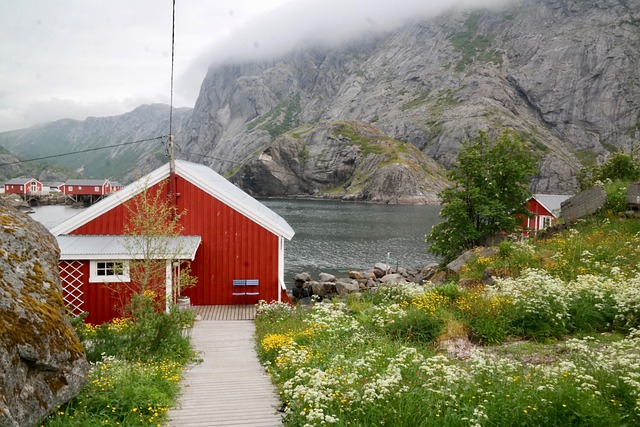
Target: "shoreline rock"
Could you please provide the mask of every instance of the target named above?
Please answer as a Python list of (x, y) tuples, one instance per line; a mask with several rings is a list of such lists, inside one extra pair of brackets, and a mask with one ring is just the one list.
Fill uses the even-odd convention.
[(349, 270), (344, 277), (337, 277), (331, 273), (320, 272), (316, 281), (309, 272), (302, 272), (295, 275), (294, 280), (294, 286), (290, 291), (293, 301), (307, 302), (313, 297), (322, 299), (327, 298), (338, 297), (375, 289), (383, 285), (414, 282), (421, 285), (435, 277), (439, 267), (436, 262), (420, 268), (410, 268), (398, 267), (378, 262), (373, 268), (365, 271)]

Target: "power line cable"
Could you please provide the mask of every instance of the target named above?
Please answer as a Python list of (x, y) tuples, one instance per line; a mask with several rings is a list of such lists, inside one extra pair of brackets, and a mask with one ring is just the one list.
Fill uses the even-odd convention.
[(203, 154), (185, 151), (181, 150), (181, 154), (185, 155), (196, 156), (222, 161), (224, 162), (228, 162), (236, 164), (243, 164), (243, 162), (235, 161), (236, 160), (227, 159), (219, 157)]
[[(208, 155), (191, 152), (185, 151), (181, 151), (181, 154), (186, 155), (198, 156), (211, 159), (227, 162), (233, 163), (237, 165), (243, 165), (248, 163), (248, 161), (237, 161)], [(301, 178), (301, 174), (297, 174), (291, 171), (287, 171), (281, 170), (283, 171), (277, 171), (277, 174), (290, 176), (298, 178)]]
[(174, 68), (175, 46), (175, 0), (173, 0), (172, 13), (172, 24), (171, 47), (171, 67), (170, 90), (170, 95), (169, 128), (169, 135), (172, 135), (172, 127), (173, 107), (174, 85)]
[(5, 166), (16, 164), (31, 162), (61, 157), (107, 149), (114, 148), (147, 142), (158, 140), (162, 141), (167, 136), (163, 135), (158, 137), (151, 138), (134, 141), (100, 147), (96, 147), (77, 151), (58, 154), (29, 159), (14, 161), (12, 162), (0, 163), (0, 167)]

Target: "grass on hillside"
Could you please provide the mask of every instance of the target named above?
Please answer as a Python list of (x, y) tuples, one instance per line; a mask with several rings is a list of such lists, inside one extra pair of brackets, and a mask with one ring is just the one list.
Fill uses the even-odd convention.
[[(639, 246), (640, 220), (603, 217), (583, 221), (550, 238), (503, 244), (496, 258), (476, 259), (461, 276), (477, 280), (466, 289), (452, 283), (443, 286), (393, 285), (347, 299), (313, 303), (310, 307), (292, 307), (281, 304), (263, 304), (258, 311), (256, 340), (259, 356), (277, 386), (286, 409), (286, 426), (336, 425), (341, 426), (389, 425), (398, 426), (493, 426), (638, 425), (640, 421), (640, 258)], [(479, 283), (483, 270), (490, 267), (504, 277), (488, 288)]]

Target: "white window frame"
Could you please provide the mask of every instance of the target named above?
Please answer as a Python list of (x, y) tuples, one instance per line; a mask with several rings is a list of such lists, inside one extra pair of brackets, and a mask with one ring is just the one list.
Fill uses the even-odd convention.
[(73, 186), (71, 185), (69, 185), (68, 188), (69, 191), (73, 191)]
[[(129, 262), (121, 260), (97, 260), (93, 261), (90, 261), (90, 270), (89, 283), (102, 283), (125, 282), (130, 282), (130, 275)], [(113, 270), (113, 265), (118, 263), (122, 265), (122, 274), (106, 274), (100, 272), (104, 270)], [(111, 266), (107, 265), (111, 262)]]
[(553, 217), (549, 216), (541, 216), (541, 228), (539, 229), (545, 229), (551, 226), (553, 221)]
[(100, 190), (100, 187), (96, 186), (95, 188), (94, 186), (94, 191), (97, 192), (101, 191)]

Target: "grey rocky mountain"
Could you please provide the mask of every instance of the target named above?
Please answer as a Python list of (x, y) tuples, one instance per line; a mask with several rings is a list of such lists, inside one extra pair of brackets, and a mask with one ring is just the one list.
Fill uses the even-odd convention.
[(0, 185), (4, 182), (12, 178), (24, 176), (33, 177), (44, 183), (49, 183), (63, 181), (69, 178), (76, 178), (81, 176), (79, 174), (60, 166), (45, 163), (33, 162), (24, 162), (18, 157), (12, 154), (0, 146)]
[[(0, 133), (0, 146), (5, 148), (24, 159), (31, 159), (133, 142), (169, 134), (169, 105), (154, 104), (141, 106), (126, 114), (108, 117), (91, 117), (82, 121), (66, 119), (39, 125), (26, 129)], [(165, 148), (162, 141), (155, 140), (147, 142), (135, 143), (110, 149), (93, 151), (45, 160), (48, 162), (60, 165), (77, 172), (88, 178), (108, 178), (123, 179), (134, 170), (140, 170), (140, 164), (147, 164), (152, 168), (166, 161)], [(173, 129), (179, 130), (185, 120), (191, 113), (191, 109), (182, 108), (173, 110)]]
[[(255, 194), (326, 195), (333, 183), (317, 181), (329, 161), (359, 147), (348, 137), (340, 138), (329, 128), (337, 122), (359, 123), (356, 128), (375, 127), (388, 139), (413, 146), (445, 170), (453, 164), (462, 141), (475, 135), (479, 128), (498, 135), (506, 127), (513, 129), (540, 154), (539, 173), (531, 183), (533, 192), (574, 193), (579, 169), (604, 161), (615, 150), (634, 151), (640, 138), (640, 2), (627, 0), (515, 0), (501, 9), (456, 11), (430, 20), (410, 22), (394, 31), (367, 34), (342, 45), (306, 47), (267, 61), (228, 63), (209, 68), (193, 111), (180, 110), (174, 126), (179, 157), (211, 166)], [(0, 145), (25, 158), (38, 152), (54, 153), (151, 137), (168, 133), (166, 106), (144, 106), (122, 116), (78, 122), (62, 121), (22, 131), (0, 133)], [(59, 161), (91, 177), (130, 177), (133, 169), (139, 170), (166, 161), (163, 145), (151, 143), (118, 148)], [(432, 178), (408, 175), (405, 168), (401, 178), (396, 172), (396, 184), (409, 180), (407, 195), (437, 190)], [(323, 147), (324, 152), (304, 164), (304, 174), (296, 174), (292, 150), (303, 146)], [(371, 193), (384, 188), (379, 182), (368, 193), (346, 188), (341, 198), (388, 201), (394, 199)], [(360, 174), (345, 179), (347, 187), (365, 175), (367, 180), (384, 180), (378, 173), (381, 159), (371, 160), (374, 169), (363, 173), (364, 162), (352, 170)], [(434, 163), (425, 169), (437, 171)], [(441, 180), (442, 170), (434, 174)]]
[[(577, 170), (603, 160), (613, 150), (632, 150), (640, 139), (640, 2), (617, 0), (580, 1), (564, 0), (522, 0), (500, 10), (479, 10), (454, 13), (428, 21), (411, 23), (392, 32), (367, 36), (339, 47), (321, 47), (302, 49), (270, 61), (222, 65), (209, 69), (187, 128), (179, 137), (190, 160), (204, 161), (225, 174), (241, 173), (234, 180), (260, 194), (271, 188), (277, 193), (296, 184), (302, 193), (307, 191), (304, 179), (292, 184), (289, 173), (277, 184), (271, 175), (260, 190), (255, 187), (265, 169), (256, 167), (269, 155), (272, 161), (285, 163), (270, 168), (288, 168), (285, 158), (268, 154), (281, 151), (286, 141), (291, 141), (291, 132), (281, 140), (278, 136), (301, 125), (350, 120), (373, 125), (392, 139), (411, 144), (446, 168), (454, 162), (461, 142), (483, 128), (496, 133), (509, 126), (543, 156), (532, 188), (533, 192), (568, 193), (575, 191)], [(344, 146), (326, 144), (337, 148), (325, 157), (337, 157)], [(246, 166), (238, 169), (238, 160)]]

